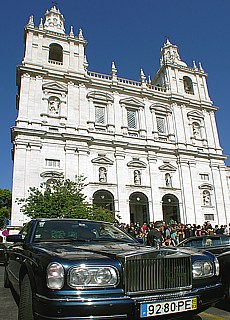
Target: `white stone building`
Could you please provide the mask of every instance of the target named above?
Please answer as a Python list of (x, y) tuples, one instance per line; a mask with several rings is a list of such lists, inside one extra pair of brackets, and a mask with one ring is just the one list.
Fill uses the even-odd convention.
[(116, 67), (113, 62), (110, 75), (89, 71), (85, 49), (87, 44), (81, 29), (76, 37), (72, 27), (69, 34), (65, 33), (64, 18), (55, 6), (46, 13), (39, 26), (35, 26), (32, 16), (25, 28), (25, 53), (22, 63), (17, 70), (18, 97), (17, 101), (18, 115), (15, 126), (12, 130), (12, 140), (14, 147), (13, 198), (12, 225), (21, 225), (26, 219), (20, 211), (20, 207), (15, 203), (14, 199), (27, 197), (29, 186), (39, 187), (42, 182), (62, 176), (75, 181), (76, 177), (82, 174), (87, 177), (87, 185), (85, 191), (88, 201), (106, 206), (124, 222), (147, 222), (162, 219), (168, 222), (171, 216), (177, 222), (203, 224), (204, 220), (209, 220), (214, 224), (226, 224), (230, 222), (229, 199), (225, 160), (219, 141), (215, 118), (217, 109), (210, 99), (206, 82), (207, 75), (200, 64), (196, 66), (195, 61), (192, 68), (182, 61), (178, 52), (178, 48), (167, 40), (161, 51), (160, 67), (153, 81), (147, 80), (141, 69), (139, 82), (118, 77)]

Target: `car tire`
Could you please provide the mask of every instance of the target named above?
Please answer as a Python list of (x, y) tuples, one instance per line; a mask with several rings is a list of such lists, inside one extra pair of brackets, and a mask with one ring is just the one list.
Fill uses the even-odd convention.
[(34, 320), (33, 312), (32, 299), (32, 291), (29, 278), (26, 274), (22, 281), (21, 285), (21, 289), (19, 305), (18, 314), (18, 320)]
[(5, 267), (4, 276), (4, 288), (9, 288), (10, 287), (10, 283), (8, 273)]

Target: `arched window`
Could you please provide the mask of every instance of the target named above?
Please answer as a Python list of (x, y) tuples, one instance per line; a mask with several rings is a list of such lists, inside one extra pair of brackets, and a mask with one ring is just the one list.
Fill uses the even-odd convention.
[(51, 63), (58, 64), (62, 64), (63, 62), (63, 49), (61, 45), (53, 43), (54, 44), (50, 44), (49, 49), (49, 62)]
[(190, 94), (194, 94), (193, 86), (191, 78), (190, 78), (186, 76), (184, 76), (183, 79), (184, 88), (185, 92)]

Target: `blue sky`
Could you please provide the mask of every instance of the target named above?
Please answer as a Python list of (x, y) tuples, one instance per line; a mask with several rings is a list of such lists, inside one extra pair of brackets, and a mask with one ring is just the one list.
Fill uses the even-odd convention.
[[(162, 1), (156, 0), (58, 0), (58, 7), (64, 16), (66, 32), (70, 32), (70, 24), (74, 27), (75, 35), (81, 27), (84, 35), (88, 42), (86, 51), (89, 64), (88, 70), (109, 74), (111, 70), (111, 62), (115, 61), (118, 72), (118, 76), (130, 79), (139, 80), (140, 68), (144, 70), (146, 76), (151, 75), (152, 79), (159, 67), (160, 50), (165, 41), (165, 36), (169, 36), (171, 42), (177, 45), (182, 60), (192, 67), (192, 61), (201, 62), (204, 69), (208, 74), (208, 82), (209, 92), (214, 105), (219, 107), (216, 116), (221, 146), (225, 155), (230, 155), (229, 128), (230, 108), (229, 104), (230, 68), (230, 0), (166, 0)], [(34, 15), (35, 26), (38, 25), (46, 10), (52, 7), (52, 1), (43, 0), (2, 1), (0, 22), (1, 34), (1, 57), (0, 94), (0, 188), (7, 188), (11, 190), (13, 164), (11, 154), (12, 147), (10, 135), (10, 128), (14, 125), (17, 114), (15, 105), (17, 89), (16, 84), (16, 66), (22, 62), (24, 47), (23, 30), (28, 20), (30, 15)], [(230, 159), (227, 159), (226, 164), (230, 166)]]

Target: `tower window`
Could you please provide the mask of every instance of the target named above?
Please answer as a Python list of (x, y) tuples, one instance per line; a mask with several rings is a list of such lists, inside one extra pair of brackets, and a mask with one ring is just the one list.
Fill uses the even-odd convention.
[(59, 64), (63, 64), (63, 50), (62, 46), (61, 46), (58, 44), (52, 43), (54, 44), (50, 44), (49, 49), (49, 61), (50, 63)]
[(186, 93), (190, 94), (194, 94), (193, 86), (191, 78), (187, 77), (188, 76), (184, 76), (183, 79), (184, 89)]

